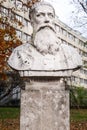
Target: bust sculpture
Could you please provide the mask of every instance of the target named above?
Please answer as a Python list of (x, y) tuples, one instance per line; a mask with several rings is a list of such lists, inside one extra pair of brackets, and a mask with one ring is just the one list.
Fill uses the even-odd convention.
[(59, 71), (66, 71), (73, 70), (77, 69), (82, 66), (82, 62), (81, 57), (75, 48), (74, 48), (69, 45), (63, 44), (57, 35), (55, 20), (55, 11), (53, 7), (49, 4), (45, 2), (38, 2), (40, 3), (36, 3), (30, 10), (30, 18), (31, 24), (33, 28), (33, 31), (30, 42), (29, 43), (25, 43), (18, 47), (14, 49), (14, 50), (9, 58), (8, 63), (12, 68), (20, 71), (22, 70), (27, 71), (25, 70), (32, 71), (46, 71), (50, 72)]

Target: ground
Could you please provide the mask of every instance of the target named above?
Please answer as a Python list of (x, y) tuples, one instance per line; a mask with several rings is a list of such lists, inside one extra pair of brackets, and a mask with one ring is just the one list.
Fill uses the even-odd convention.
[[(0, 108), (0, 130), (20, 130), (20, 124), (19, 120), (20, 114), (20, 109), (18, 108)], [(70, 130), (87, 130), (87, 109), (79, 109), (81, 110), (73, 109), (75, 110), (71, 110), (71, 111), (70, 118), (71, 116), (70, 120), (71, 120), (70, 126)]]

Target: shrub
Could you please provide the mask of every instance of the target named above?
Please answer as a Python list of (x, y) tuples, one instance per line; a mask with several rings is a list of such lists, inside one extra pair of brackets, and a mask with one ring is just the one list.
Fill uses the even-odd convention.
[(78, 86), (80, 87), (73, 86), (70, 90), (70, 107), (75, 108), (87, 108), (87, 89), (83, 87)]

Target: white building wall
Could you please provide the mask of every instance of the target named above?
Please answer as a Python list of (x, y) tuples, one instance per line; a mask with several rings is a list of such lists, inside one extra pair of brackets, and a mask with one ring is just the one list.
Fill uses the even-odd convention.
[[(1, 0), (0, 4), (1, 2), (0, 9), (1, 13), (0, 17), (3, 16), (3, 17), (7, 16), (8, 18), (8, 20), (12, 26), (16, 29), (17, 34), (19, 38), (23, 43), (28, 42), (29, 42), (30, 36), (32, 33), (32, 29), (29, 18), (29, 7), (28, 9), (26, 2), (27, 4), (28, 0)], [(77, 84), (77, 86), (82, 86), (87, 87), (87, 47), (85, 45), (85, 41), (86, 43), (87, 39), (81, 36), (79, 32), (75, 31), (66, 25), (62, 22), (56, 17), (56, 27), (58, 35), (61, 40), (61, 42), (63, 42), (72, 46), (76, 48), (77, 48), (77, 49), (82, 57), (83, 63), (83, 68), (79, 71), (77, 71), (77, 72), (73, 74), (74, 79), (73, 84)], [(19, 26), (18, 22), (15, 21), (17, 20), (21, 22), (22, 24), (23, 25)], [(1, 28), (4, 25), (0, 25)], [(16, 20), (15, 19), (16, 17)]]

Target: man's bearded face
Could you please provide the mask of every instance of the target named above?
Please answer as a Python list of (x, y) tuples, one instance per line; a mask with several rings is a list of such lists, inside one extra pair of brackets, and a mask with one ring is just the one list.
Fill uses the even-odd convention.
[(56, 54), (58, 50), (59, 46), (58, 39), (56, 36), (55, 29), (54, 20), (55, 14), (53, 9), (51, 9), (53, 8), (47, 5), (42, 5), (38, 7), (37, 7), (33, 17), (33, 26), (34, 30), (33, 37), (33, 42), (34, 46), (38, 49), (37, 50), (43, 54)]
[(40, 31), (36, 33), (34, 41), (34, 45), (37, 49), (37, 50), (43, 54), (54, 54), (52, 55), (56, 54), (59, 48), (58, 38), (56, 36), (55, 32), (53, 32), (53, 30), (48, 27), (44, 27), (44, 28), (40, 30)]

